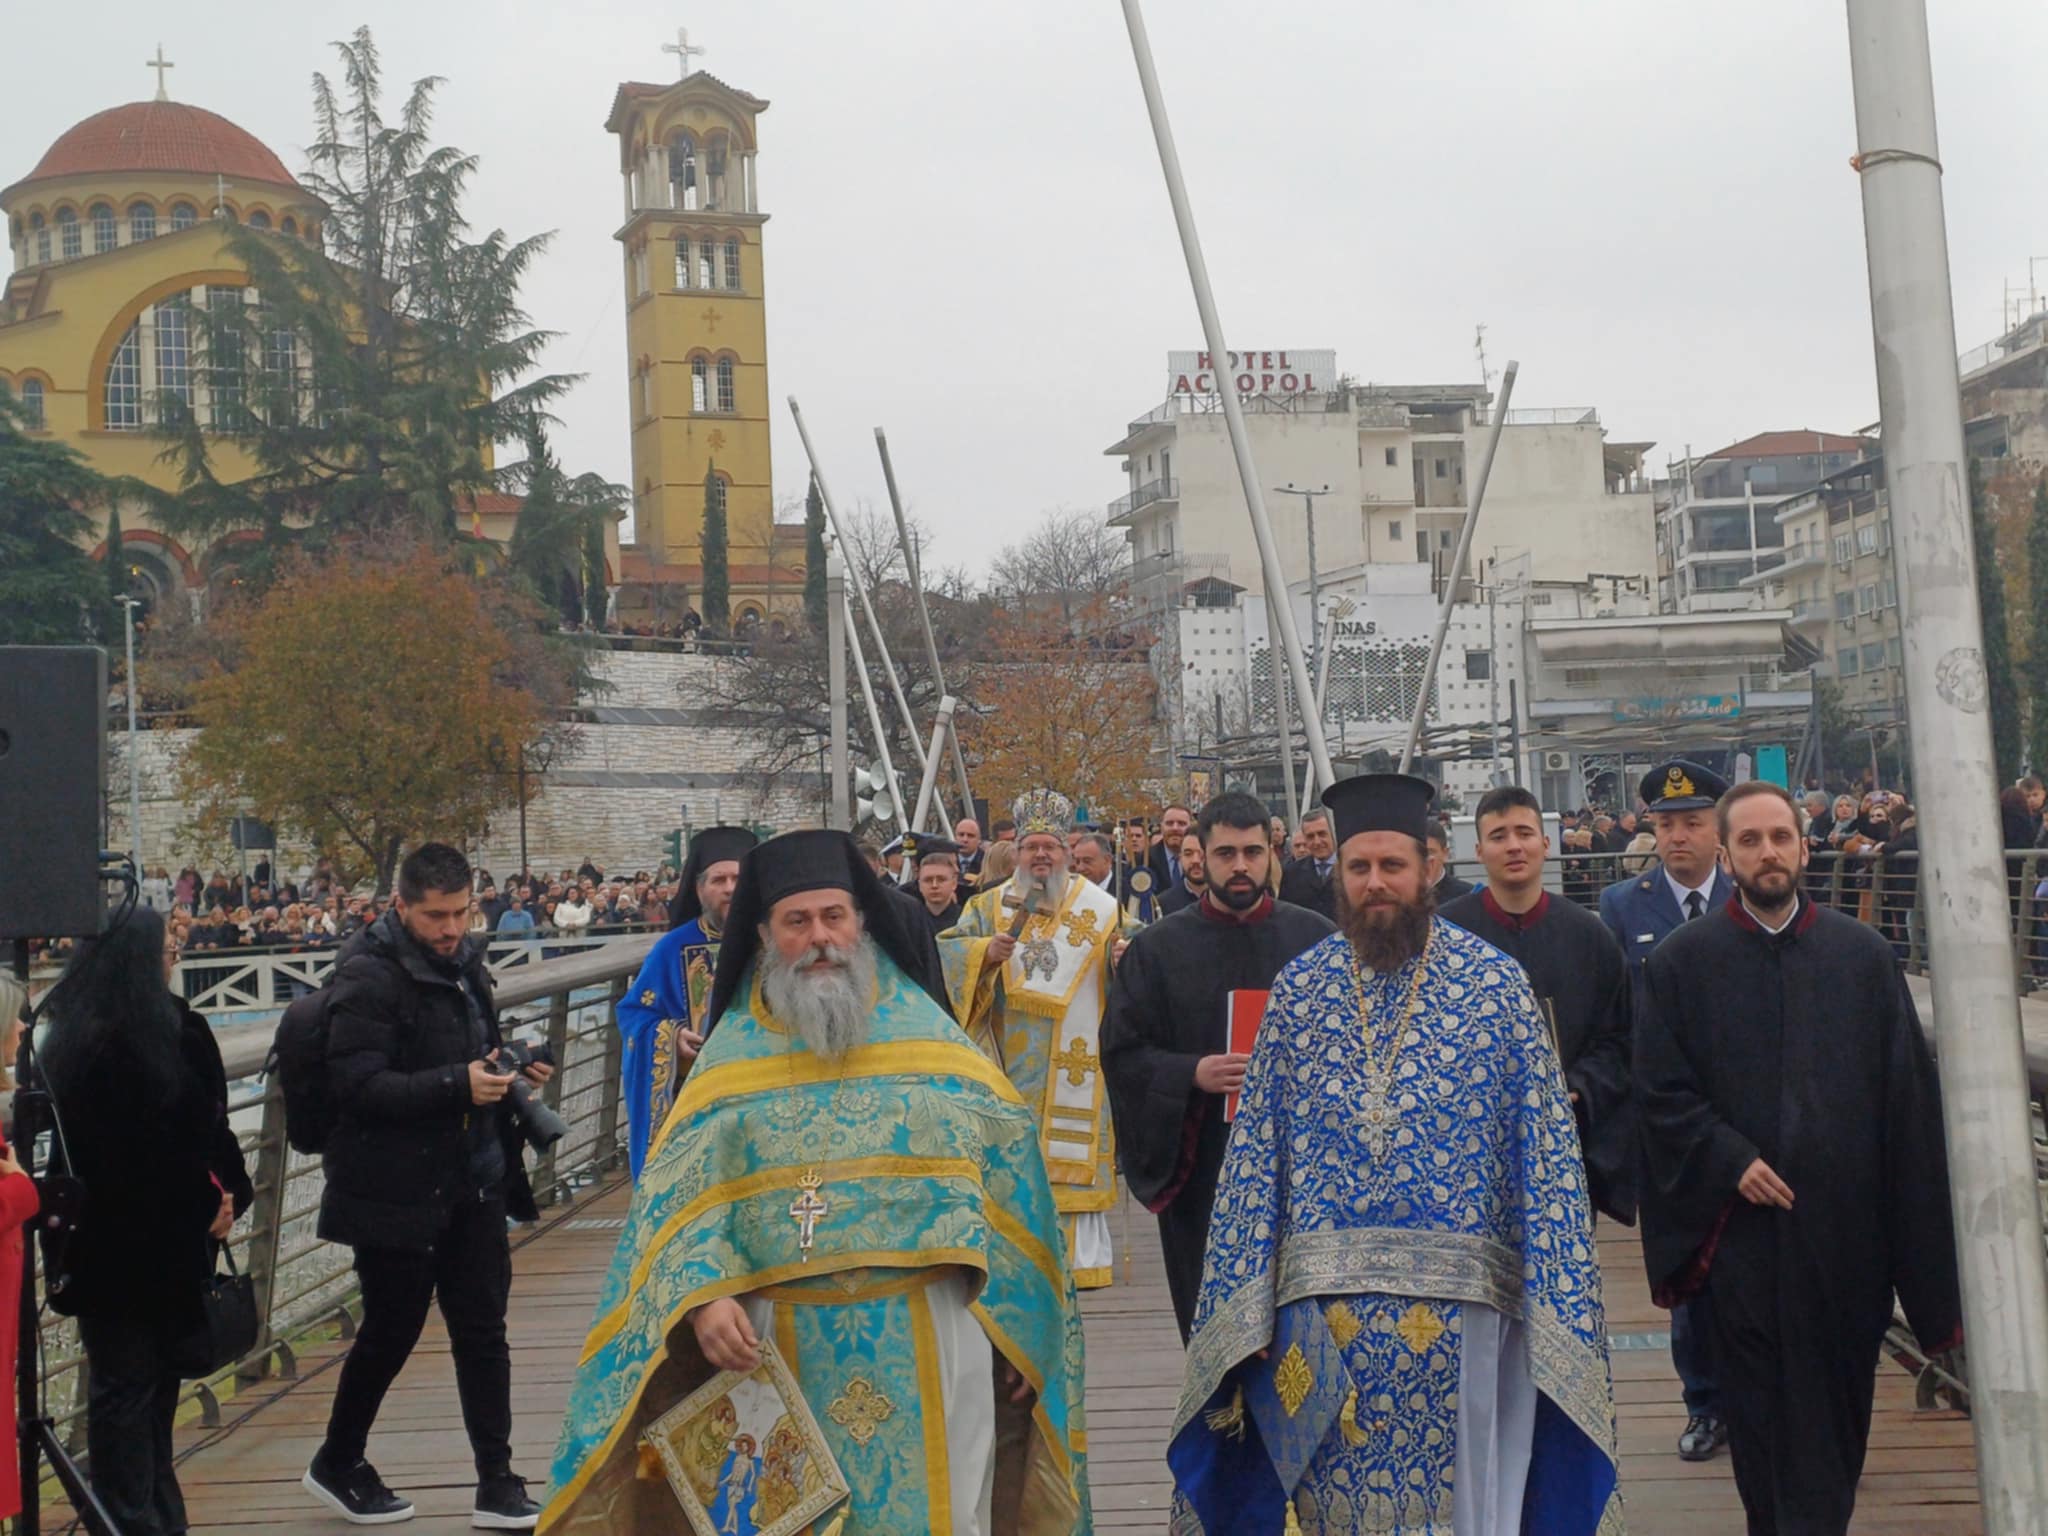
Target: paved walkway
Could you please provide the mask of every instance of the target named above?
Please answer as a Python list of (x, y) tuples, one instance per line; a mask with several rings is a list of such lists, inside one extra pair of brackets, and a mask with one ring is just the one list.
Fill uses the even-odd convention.
[[(1092, 1486), (1099, 1532), (1159, 1531), (1166, 1526), (1169, 1491), (1162, 1457), (1180, 1377), (1180, 1356), (1151, 1219), (1138, 1211), (1129, 1221), (1132, 1282), (1087, 1295)], [(1698, 1536), (1743, 1530), (1726, 1458), (1698, 1467), (1679, 1462), (1672, 1449), (1683, 1418), (1661, 1313), (1649, 1303), (1633, 1234), (1614, 1228), (1601, 1234), (1630, 1530), (1636, 1536)], [(224, 1429), (181, 1431), (182, 1476), (194, 1531), (234, 1532), (241, 1536), (336, 1536), (351, 1528), (315, 1509), (297, 1483), (321, 1436), (341, 1345), (308, 1350), (299, 1380), (245, 1396), (226, 1407)], [(557, 1214), (516, 1251), (512, 1309), (517, 1465), (538, 1484), (546, 1474), (572, 1370), (625, 1207), (624, 1188), (614, 1185)], [(1957, 1413), (1914, 1411), (1911, 1379), (1890, 1365), (1882, 1369), (1870, 1460), (1854, 1529), (1858, 1536), (1972, 1536), (1979, 1531), (1969, 1422)], [(427, 1536), (464, 1532), (473, 1487), (445, 1340), (436, 1320), (388, 1400), (369, 1449), (388, 1481), (417, 1502), (421, 1518), (403, 1529)]]

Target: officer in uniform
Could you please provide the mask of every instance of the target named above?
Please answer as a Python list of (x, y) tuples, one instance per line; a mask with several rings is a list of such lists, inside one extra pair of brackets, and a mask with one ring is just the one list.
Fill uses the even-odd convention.
[[(1599, 915), (1619, 942), (1629, 963), (1631, 986), (1640, 994), (1645, 963), (1651, 951), (1682, 924), (1725, 906), (1734, 897), (1734, 884), (1720, 866), (1716, 803), (1730, 786), (1720, 775), (1687, 760), (1673, 760), (1650, 770), (1638, 786), (1656, 837), (1659, 864), (1641, 875), (1628, 877), (1605, 888), (1599, 896)], [(1677, 1443), (1681, 1459), (1696, 1462), (1710, 1459), (1728, 1440), (1711, 1352), (1711, 1299), (1704, 1289), (1672, 1311), (1671, 1336), (1673, 1360), (1683, 1383), (1688, 1422)]]

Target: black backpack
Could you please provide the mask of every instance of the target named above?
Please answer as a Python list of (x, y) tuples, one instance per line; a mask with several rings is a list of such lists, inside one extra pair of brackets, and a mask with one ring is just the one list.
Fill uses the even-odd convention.
[(318, 989), (293, 1000), (281, 1016), (264, 1069), (278, 1080), (284, 1100), (287, 1139), (292, 1149), (307, 1155), (323, 1152), (337, 1124), (338, 1112), (328, 1074), (327, 1053), (334, 986), (331, 978)]

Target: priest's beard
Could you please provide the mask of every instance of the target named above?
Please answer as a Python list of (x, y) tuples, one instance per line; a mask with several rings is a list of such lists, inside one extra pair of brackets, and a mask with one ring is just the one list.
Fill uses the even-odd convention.
[(1433, 890), (1425, 887), (1420, 898), (1412, 903), (1389, 898), (1354, 907), (1340, 886), (1337, 895), (1339, 921), (1361, 965), (1376, 972), (1395, 970), (1421, 952), (1428, 939), (1434, 908)]
[(819, 943), (790, 961), (771, 943), (763, 947), (762, 995), (776, 1018), (793, 1024), (811, 1052), (828, 1060), (839, 1060), (868, 1037), (879, 975), (874, 942), (863, 933), (851, 948)]
[(1780, 866), (1768, 865), (1745, 875), (1734, 875), (1734, 882), (1752, 910), (1775, 918), (1791, 910), (1796, 900), (1798, 887), (1798, 873)]
[(1021, 867), (1012, 878), (1013, 889), (1020, 898), (1027, 901), (1036, 893), (1040, 910), (1049, 912), (1057, 910), (1067, 891), (1070, 873), (1064, 869), (1054, 868), (1041, 878)]

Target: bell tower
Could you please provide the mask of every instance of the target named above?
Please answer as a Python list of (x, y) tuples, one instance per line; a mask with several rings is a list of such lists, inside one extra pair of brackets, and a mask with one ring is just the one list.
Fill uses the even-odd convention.
[(770, 104), (691, 66), (703, 49), (690, 43), (686, 29), (663, 50), (679, 57), (682, 78), (668, 85), (628, 82), (618, 88), (606, 126), (618, 141), (625, 218), (616, 235), (623, 252), (634, 495), (638, 538), (653, 563), (687, 583), (693, 598), (701, 589), (701, 537), (708, 494), (725, 497), (732, 610), (735, 622), (800, 594), (802, 566), (777, 560), (773, 520), (763, 238), (767, 216), (758, 210), (757, 121)]

